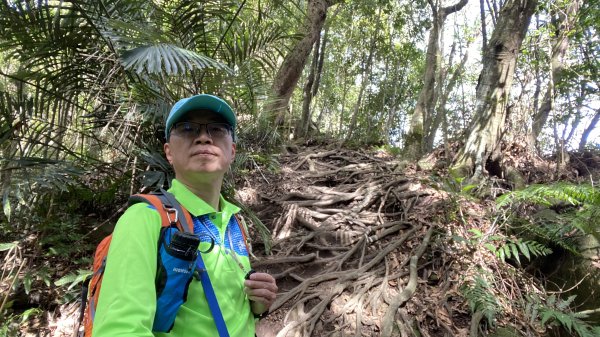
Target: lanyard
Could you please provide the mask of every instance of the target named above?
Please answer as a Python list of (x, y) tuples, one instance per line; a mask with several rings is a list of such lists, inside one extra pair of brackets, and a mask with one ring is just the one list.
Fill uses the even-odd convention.
[(212, 316), (220, 337), (230, 337), (224, 320), (211, 282), (207, 271), (205, 267), (204, 262), (202, 258), (202, 254), (198, 254), (196, 262), (199, 277), (203, 287), (205, 296), (207, 300)]

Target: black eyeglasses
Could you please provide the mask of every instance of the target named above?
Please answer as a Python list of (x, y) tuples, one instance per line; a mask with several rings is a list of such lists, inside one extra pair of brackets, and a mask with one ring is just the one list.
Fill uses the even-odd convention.
[(223, 139), (227, 137), (231, 134), (232, 130), (231, 126), (226, 123), (206, 123), (184, 122), (181, 122), (174, 124), (170, 130), (169, 135), (176, 135), (182, 137), (191, 138), (195, 138), (199, 136), (203, 127), (204, 128), (211, 139)]

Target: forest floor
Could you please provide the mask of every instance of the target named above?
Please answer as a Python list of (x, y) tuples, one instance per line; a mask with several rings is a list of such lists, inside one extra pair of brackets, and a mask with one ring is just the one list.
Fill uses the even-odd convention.
[[(494, 199), (514, 187), (509, 181), (497, 178), (487, 179), (472, 187), (462, 180), (452, 178), (445, 167), (447, 162), (444, 149), (440, 149), (418, 163), (403, 161), (382, 150), (347, 150), (316, 147), (297, 149), (279, 157), (280, 171), (256, 170), (239, 185), (239, 196), (271, 230), (273, 241), (268, 255), (260, 258), (254, 267), (274, 274), (278, 280), (281, 294), (273, 306), (273, 314), (259, 324), (259, 336), (413, 336), (466, 336), (476, 334), (482, 317), (471, 313), (461, 288), (473, 281), (480, 269), (486, 269), (506, 282), (501, 288), (508, 294), (535, 289), (538, 285), (532, 278), (500, 265), (489, 250), (473, 249), (472, 245), (464, 244), (478, 232), (490, 232), (498, 219)], [(577, 181), (583, 170), (595, 181), (600, 177), (600, 157), (573, 158), (573, 164), (558, 168), (554, 162), (529, 156), (526, 150), (515, 144), (506, 153), (504, 164), (518, 170), (522, 183), (528, 184), (560, 180)], [(498, 324), (524, 331), (512, 313), (505, 313), (504, 317), (498, 317)]]
[[(443, 148), (418, 163), (405, 161), (383, 150), (353, 150), (322, 146), (318, 147), (291, 147), (271, 161), (253, 163), (254, 169), (239, 175), (236, 182), (238, 200), (248, 207), (270, 231), (270, 240), (262, 235), (258, 221), (246, 215), (253, 241), (253, 269), (273, 274), (278, 282), (279, 294), (268, 317), (260, 321), (257, 331), (258, 337), (293, 336), (474, 336), (492, 326), (486, 323), (487, 312), (473, 314), (464, 294), (469, 284), (477, 283), (477, 276), (482, 270), (495, 276), (497, 307), (493, 327), (504, 327), (525, 333), (543, 335), (543, 331), (527, 322), (520, 312), (510, 312), (515, 307), (509, 302), (523, 292), (536, 292), (541, 285), (523, 270), (499, 261), (490, 250), (473, 247), (475, 233), (493, 233), (498, 216), (495, 198), (513, 188), (515, 184), (499, 178), (489, 178), (470, 186), (464, 181), (449, 176)], [(505, 164), (518, 170), (525, 184), (553, 181), (585, 179), (595, 181), (600, 177), (600, 158), (596, 155), (571, 157), (571, 164), (557, 169), (555, 162), (529, 156), (516, 145), (506, 151)], [(71, 336), (78, 314), (78, 303), (70, 302), (45, 313), (43, 323), (31, 321), (22, 325), (22, 336)]]

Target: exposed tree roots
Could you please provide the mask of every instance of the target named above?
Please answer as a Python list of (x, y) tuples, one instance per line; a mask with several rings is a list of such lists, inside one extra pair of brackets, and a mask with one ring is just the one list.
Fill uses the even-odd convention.
[[(418, 330), (423, 336), (445, 335), (457, 336), (468, 332), (470, 315), (466, 312), (464, 303), (453, 303), (457, 285), (455, 278), (442, 275), (452, 262), (442, 260), (429, 245), (434, 242), (444, 214), (443, 193), (424, 185), (414, 171), (408, 179), (403, 163), (374, 157), (365, 153), (333, 150), (325, 152), (301, 154), (282, 158), (282, 179), (263, 188), (259, 193), (263, 201), (254, 205), (260, 217), (272, 230), (273, 240), (272, 255), (254, 262), (254, 269), (269, 270), (278, 280), (281, 294), (271, 308), (275, 315), (284, 316), (277, 336), (334, 336), (349, 335), (414, 336)], [(445, 288), (444, 292), (436, 292), (432, 285)]]

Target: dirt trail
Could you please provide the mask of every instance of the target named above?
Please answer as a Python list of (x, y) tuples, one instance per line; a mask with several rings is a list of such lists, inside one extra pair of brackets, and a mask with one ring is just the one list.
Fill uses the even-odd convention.
[(447, 209), (452, 202), (447, 194), (433, 187), (441, 183), (427, 173), (415, 171), (414, 166), (394, 159), (383, 152), (366, 153), (361, 151), (309, 149), (301, 153), (280, 156), (281, 170), (276, 174), (258, 170), (247, 180), (253, 183), (239, 189), (239, 198), (251, 207), (271, 231), (273, 239), (271, 255), (263, 256), (264, 247), (255, 243), (258, 259), (254, 264), (255, 269), (266, 270), (275, 275), (280, 286), (280, 294), (268, 319), (261, 323), (258, 336), (332, 336), (350, 335), (379, 336), (399, 335), (397, 331), (417, 328), (424, 336), (467, 335), (471, 318), (467, 308), (458, 295), (459, 279), (467, 269), (459, 260), (460, 254), (445, 254), (451, 248), (437, 238), (453, 229), (452, 219), (447, 219)]

